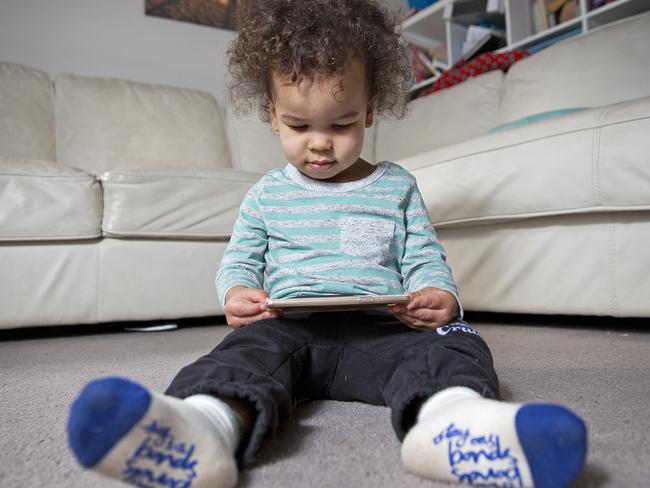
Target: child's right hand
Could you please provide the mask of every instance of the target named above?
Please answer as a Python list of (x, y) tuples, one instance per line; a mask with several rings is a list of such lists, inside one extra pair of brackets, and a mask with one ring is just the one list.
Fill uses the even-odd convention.
[(269, 318), (277, 318), (281, 316), (281, 312), (267, 310), (265, 304), (268, 297), (268, 293), (260, 289), (249, 288), (244, 286), (235, 286), (230, 289), (226, 295), (224, 310), (227, 322), (229, 326), (235, 329), (248, 325), (256, 321)]

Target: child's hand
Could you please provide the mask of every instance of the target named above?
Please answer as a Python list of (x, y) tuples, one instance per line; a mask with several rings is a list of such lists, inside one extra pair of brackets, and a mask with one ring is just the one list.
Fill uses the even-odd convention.
[(456, 299), (450, 292), (430, 287), (426, 287), (414, 293), (409, 292), (405, 293), (411, 297), (411, 302), (407, 304), (400, 304), (389, 307), (389, 310), (401, 321), (407, 325), (415, 329), (424, 330), (432, 329), (443, 325), (449, 322), (458, 312), (458, 307)]
[(268, 297), (268, 293), (260, 289), (249, 288), (244, 286), (234, 286), (227, 292), (224, 309), (227, 322), (229, 326), (235, 329), (248, 325), (256, 321), (269, 318), (276, 318), (281, 316), (281, 312), (267, 310), (265, 303)]

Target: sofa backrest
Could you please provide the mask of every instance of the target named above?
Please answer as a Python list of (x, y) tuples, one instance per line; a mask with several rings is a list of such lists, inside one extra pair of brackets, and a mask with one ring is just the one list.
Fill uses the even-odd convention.
[(61, 162), (97, 174), (111, 170), (160, 166), (169, 167), (209, 168), (232, 167), (227, 143), (222, 112), (213, 96), (200, 91), (114, 79), (65, 75), (58, 75), (55, 82), (57, 158)]
[(409, 103), (409, 113), (404, 120), (380, 120), (378, 123), (375, 148), (377, 160), (399, 161), (405, 158), (482, 135), (497, 124), (497, 113), (504, 75), (502, 71), (496, 70), (468, 80), (458, 85), (415, 100)]
[(41, 71), (21, 65), (9, 63), (0, 63), (0, 156), (16, 158), (37, 159), (54, 161), (56, 156), (55, 143), (55, 131), (54, 112), (51, 83), (47, 74)]
[(648, 12), (601, 27), (578, 37), (571, 38), (548, 48), (513, 65), (505, 78), (502, 101), (499, 112), (500, 123), (507, 123), (535, 114), (561, 109), (601, 106), (650, 95), (650, 12)]
[(281, 147), (278, 135), (272, 131), (270, 124), (265, 123), (255, 114), (243, 116), (235, 113), (229, 107), (226, 111), (226, 126), (233, 167), (240, 170), (258, 172), (265, 172), (271, 169), (286, 165), (286, 160)]

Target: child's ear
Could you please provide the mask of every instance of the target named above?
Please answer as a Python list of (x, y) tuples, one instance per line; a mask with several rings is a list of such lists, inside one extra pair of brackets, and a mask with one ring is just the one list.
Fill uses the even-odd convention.
[(279, 130), (277, 116), (275, 106), (271, 100), (269, 100), (268, 103), (268, 107), (269, 113), (271, 120), (271, 127), (274, 132), (278, 132)]
[(370, 101), (367, 106), (365, 125), (366, 129), (371, 127), (373, 123), (374, 109), (374, 104)]

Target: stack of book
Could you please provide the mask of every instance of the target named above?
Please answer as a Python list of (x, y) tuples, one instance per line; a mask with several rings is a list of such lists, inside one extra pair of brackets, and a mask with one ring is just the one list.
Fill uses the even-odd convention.
[(577, 16), (579, 12), (579, 0), (534, 0), (532, 6), (532, 14), (533, 24), (535, 32), (542, 32), (563, 23), (571, 20)]

